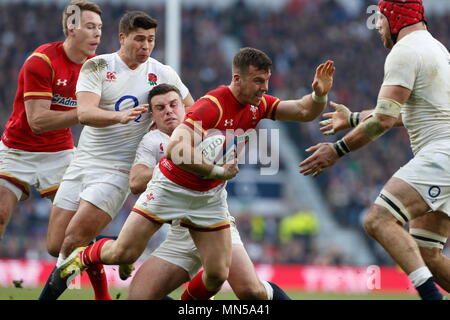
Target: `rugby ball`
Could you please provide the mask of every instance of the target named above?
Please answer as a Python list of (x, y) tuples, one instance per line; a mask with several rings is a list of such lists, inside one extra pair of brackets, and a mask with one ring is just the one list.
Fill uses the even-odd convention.
[(221, 166), (227, 163), (232, 163), (236, 155), (236, 150), (235, 137), (229, 135), (227, 136), (225, 132), (219, 131), (206, 135), (200, 145), (200, 150), (201, 148), (203, 158), (208, 162)]

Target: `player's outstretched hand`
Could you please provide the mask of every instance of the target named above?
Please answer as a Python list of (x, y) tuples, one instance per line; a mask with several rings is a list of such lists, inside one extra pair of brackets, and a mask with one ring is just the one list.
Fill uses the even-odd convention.
[(335, 71), (334, 62), (330, 60), (326, 62), (321, 64), (317, 67), (314, 79), (312, 85), (314, 92), (319, 96), (326, 96), (332, 87), (333, 83), (333, 76)]
[(239, 171), (238, 164), (236, 163), (230, 163), (232, 164), (226, 163), (228, 164), (224, 164), (223, 167), (225, 171), (221, 180), (229, 180), (235, 177)]
[(351, 112), (345, 105), (340, 104), (330, 101), (330, 106), (335, 110), (334, 112), (324, 113), (323, 117), (327, 119), (320, 122), (320, 127), (321, 125), (320, 131), (322, 131), (324, 135), (333, 135), (338, 132), (345, 129), (350, 128), (349, 119)]
[(119, 122), (122, 124), (126, 124), (131, 121), (134, 120), (140, 115), (149, 111), (149, 104), (142, 104), (140, 105), (139, 105), (134, 108), (126, 110), (120, 112), (120, 117)]
[(320, 143), (316, 145), (311, 147), (305, 150), (308, 152), (314, 152), (313, 154), (299, 164), (300, 169), (300, 173), (306, 176), (311, 174), (315, 177), (321, 174), (324, 169), (333, 165), (339, 158), (338, 154), (336, 152), (332, 143)]

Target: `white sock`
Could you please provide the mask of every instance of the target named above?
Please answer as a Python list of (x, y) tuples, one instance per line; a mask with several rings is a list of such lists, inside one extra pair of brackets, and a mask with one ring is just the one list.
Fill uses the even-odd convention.
[(408, 275), (409, 278), (413, 284), (416, 288), (424, 283), (430, 278), (432, 277), (432, 275), (428, 268), (425, 266), (414, 271)]
[(273, 300), (273, 289), (271, 285), (266, 281), (261, 281), (264, 286), (266, 291), (268, 301), (269, 300)]
[(62, 264), (65, 259), (66, 259), (65, 255), (64, 255), (61, 253), (60, 253), (57, 260), (56, 267), (59, 268)]

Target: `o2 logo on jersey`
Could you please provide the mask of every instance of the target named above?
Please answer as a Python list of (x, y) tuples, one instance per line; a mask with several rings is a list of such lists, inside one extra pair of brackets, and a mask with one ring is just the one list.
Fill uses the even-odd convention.
[[(124, 101), (128, 100), (132, 100), (134, 104), (133, 108), (138, 106), (139, 104), (139, 100), (134, 96), (128, 95), (120, 98), (115, 104), (115, 111), (120, 111), (120, 106)], [(137, 117), (137, 118), (133, 120), (134, 122), (139, 123), (142, 116), (142, 114)]]

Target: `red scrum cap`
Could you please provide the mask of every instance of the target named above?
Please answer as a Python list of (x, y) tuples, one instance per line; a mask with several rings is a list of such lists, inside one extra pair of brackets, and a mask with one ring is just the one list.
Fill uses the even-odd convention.
[(424, 9), (423, 5), (422, 0), (380, 0), (378, 6), (381, 14), (383, 14), (388, 20), (390, 28), (392, 39), (395, 43), (399, 34), (400, 30), (407, 26), (415, 24), (422, 21), (426, 22), (426, 18), (424, 14)]

